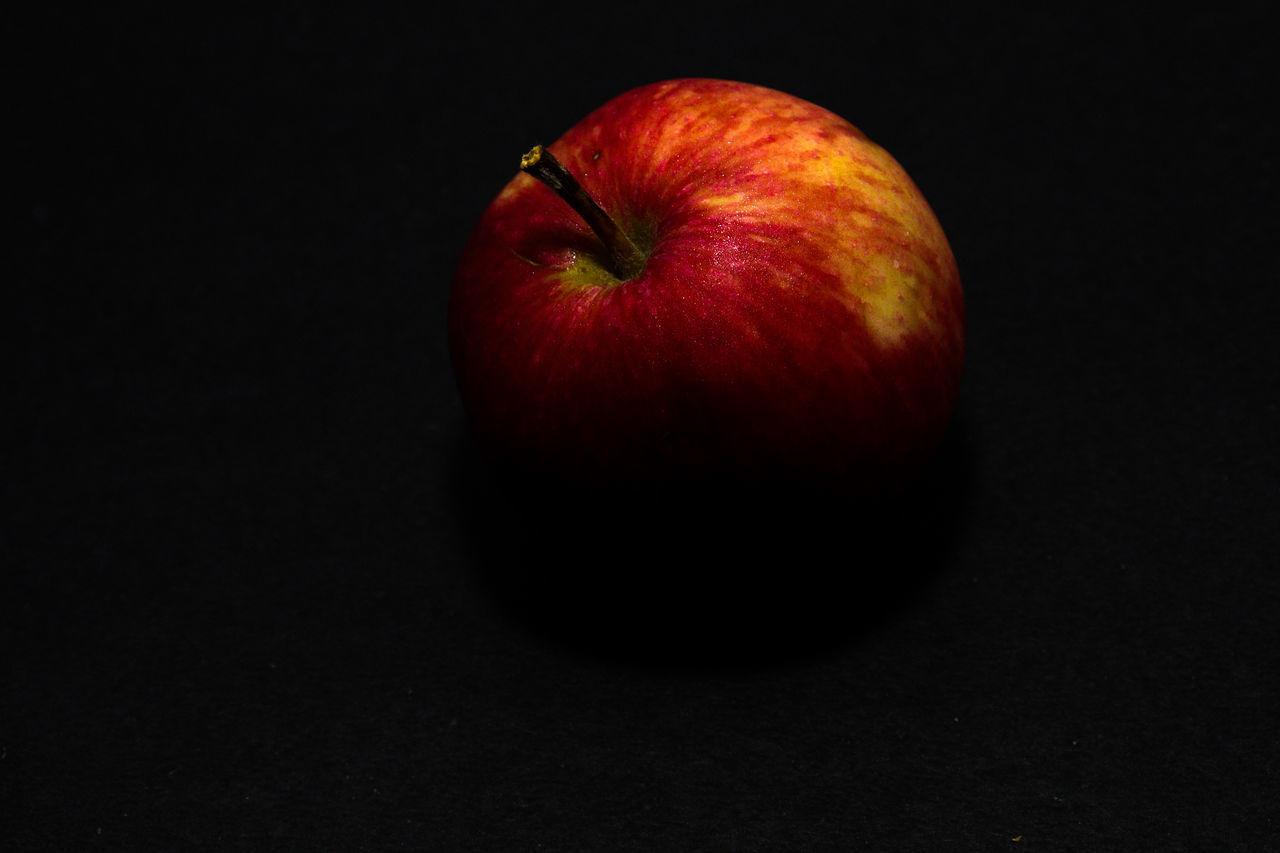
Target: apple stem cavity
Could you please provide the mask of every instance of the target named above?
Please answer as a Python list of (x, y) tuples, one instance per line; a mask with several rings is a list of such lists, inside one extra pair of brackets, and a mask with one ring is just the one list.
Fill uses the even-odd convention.
[(569, 170), (544, 146), (538, 145), (521, 157), (520, 168), (549, 187), (577, 212), (603, 243), (609, 254), (611, 271), (621, 281), (632, 279), (641, 272), (645, 264), (645, 255), (581, 185)]

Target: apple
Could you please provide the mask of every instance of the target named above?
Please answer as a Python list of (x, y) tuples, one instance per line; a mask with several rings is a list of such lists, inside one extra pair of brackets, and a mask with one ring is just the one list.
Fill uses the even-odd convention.
[(782, 481), (823, 485), (852, 496), (897, 494), (918, 477), (939, 444), (955, 404), (964, 354), (965, 312), (957, 264), (933, 211), (900, 164), (846, 120), (801, 98), (751, 84), (713, 79), (677, 79), (635, 88), (602, 105), (548, 147), (537, 146), (522, 158), (521, 169), (485, 210), (462, 253), (450, 297), (447, 332), (458, 389), (475, 437), (500, 458), (573, 484), (725, 481), (751, 483)]

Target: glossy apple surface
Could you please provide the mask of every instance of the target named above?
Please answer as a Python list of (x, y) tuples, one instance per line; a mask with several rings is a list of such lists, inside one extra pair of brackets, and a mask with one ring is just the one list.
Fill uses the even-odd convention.
[(687, 78), (636, 88), (603, 105), (548, 147), (647, 257), (639, 274), (620, 281), (601, 241), (565, 201), (529, 174), (518, 173), (485, 211), (463, 252), (451, 294), (448, 333), (456, 378), (473, 430), (483, 444), (515, 463), (574, 482), (716, 477), (825, 483), (862, 496), (897, 491), (916, 477), (939, 443), (955, 402), (963, 364), (965, 313), (957, 265), (933, 211), (900, 165), (846, 120), (800, 98), (745, 83)]

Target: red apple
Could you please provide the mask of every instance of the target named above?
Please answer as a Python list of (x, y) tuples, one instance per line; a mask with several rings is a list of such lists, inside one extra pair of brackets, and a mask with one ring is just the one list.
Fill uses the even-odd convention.
[(898, 492), (918, 475), (939, 443), (955, 402), (963, 364), (965, 314), (958, 268), (936, 216), (900, 164), (847, 121), (800, 98), (751, 84), (709, 79), (681, 79), (636, 88), (601, 106), (546, 149), (536, 147), (482, 216), (461, 257), (450, 300), (449, 337), (456, 378), (472, 427), (484, 446), (521, 465), (580, 483), (714, 477), (755, 482), (781, 479), (832, 486), (856, 497)]

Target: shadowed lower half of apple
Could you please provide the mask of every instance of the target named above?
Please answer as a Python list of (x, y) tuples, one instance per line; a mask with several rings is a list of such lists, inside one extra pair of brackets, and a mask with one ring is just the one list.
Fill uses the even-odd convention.
[(899, 496), (870, 503), (788, 482), (741, 484), (707, 481), (638, 490), (610, 487), (586, 492), (535, 472), (496, 463), (469, 439), (460, 447), (452, 485), (456, 511), (478, 589), (500, 617), (546, 642), (606, 662), (669, 668), (753, 668), (816, 657), (867, 635), (927, 592), (929, 581), (946, 563), (965, 527), (972, 466), (963, 417), (955, 419), (924, 476)]

